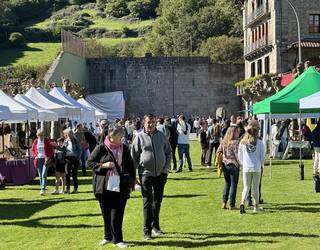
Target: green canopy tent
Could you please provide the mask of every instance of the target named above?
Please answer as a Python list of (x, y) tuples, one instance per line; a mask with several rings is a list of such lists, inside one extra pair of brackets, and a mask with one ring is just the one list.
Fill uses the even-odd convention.
[[(280, 114), (299, 113), (299, 100), (302, 98), (310, 95), (320, 91), (320, 73), (313, 67), (309, 67), (306, 71), (297, 78), (289, 85), (285, 88), (278, 92), (272, 96), (264, 100), (253, 105), (253, 114)], [(312, 113), (312, 110), (301, 111), (304, 112), (308, 112)]]
[[(306, 71), (297, 78), (288, 86), (282, 90), (278, 92), (272, 96), (264, 100), (253, 105), (253, 115), (265, 114), (269, 114), (269, 121), (270, 127), (269, 131), (271, 131), (271, 114), (284, 114), (281, 118), (288, 117), (292, 117), (292, 114), (297, 114), (301, 119), (301, 112), (308, 113), (312, 113), (319, 112), (319, 109), (311, 110), (310, 109), (301, 111), (299, 108), (299, 101), (300, 99), (313, 94), (320, 91), (320, 73), (313, 67), (309, 67)], [(270, 157), (270, 177), (272, 174), (272, 161)], [(300, 148), (300, 167), (304, 168), (303, 167), (301, 157), (301, 146)], [(270, 149), (271, 151), (271, 140), (269, 140)]]

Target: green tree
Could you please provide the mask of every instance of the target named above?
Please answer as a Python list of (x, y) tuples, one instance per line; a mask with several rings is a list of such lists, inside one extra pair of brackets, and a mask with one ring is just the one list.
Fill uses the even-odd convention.
[(132, 1), (128, 3), (128, 8), (130, 12), (131, 15), (143, 19), (155, 18), (156, 16), (156, 9), (159, 5), (159, 0), (132, 0)]
[(106, 2), (105, 12), (108, 14), (112, 16), (120, 18), (121, 17), (125, 16), (129, 14), (128, 6), (127, 5), (127, 1), (125, 0), (110, 0)]
[(185, 56), (190, 55), (196, 51), (202, 43), (210, 37), (223, 35), (234, 36), (241, 36), (241, 11), (239, 7), (229, 0), (161, 0), (158, 12), (161, 16), (157, 20), (154, 25), (153, 30), (149, 38), (148, 47), (149, 51), (156, 55), (170, 55)]
[(212, 62), (215, 63), (232, 64), (236, 64), (243, 63), (243, 48), (239, 38), (233, 37), (229, 37), (224, 35), (217, 37), (212, 37), (208, 39), (201, 44), (199, 49), (198, 54), (202, 56), (209, 56)]

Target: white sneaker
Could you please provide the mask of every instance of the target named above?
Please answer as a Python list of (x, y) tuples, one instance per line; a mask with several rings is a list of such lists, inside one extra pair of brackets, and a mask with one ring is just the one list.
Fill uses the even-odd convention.
[(103, 239), (99, 244), (100, 246), (105, 245), (111, 242), (110, 240)]
[(59, 194), (64, 194), (65, 193), (62, 189), (61, 191), (60, 189)]
[(122, 248), (126, 248), (129, 246), (123, 242), (120, 242), (116, 244), (113, 244), (114, 247)]
[(253, 212), (255, 213), (259, 213), (263, 211), (263, 208), (261, 207), (254, 207)]
[(52, 195), (58, 195), (59, 193), (59, 191), (58, 190), (54, 190), (52, 193)]
[(44, 194), (45, 196), (45, 190), (41, 190), (39, 194), (43, 196)]

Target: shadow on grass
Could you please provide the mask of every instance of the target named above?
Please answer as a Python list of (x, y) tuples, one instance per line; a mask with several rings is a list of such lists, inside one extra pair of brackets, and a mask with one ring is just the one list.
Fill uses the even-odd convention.
[(158, 246), (173, 247), (192, 248), (205, 247), (223, 245), (231, 244), (252, 243), (278, 243), (275, 241), (266, 241), (260, 240), (262, 241), (243, 239), (240, 239), (236, 240), (209, 240), (197, 242), (193, 242), (184, 240), (170, 241), (160, 241), (154, 242), (150, 241), (146, 242), (129, 242), (132, 243), (136, 246), (145, 246), (160, 247)]
[(174, 178), (172, 177), (167, 178), (170, 180), (175, 180), (180, 181), (189, 180), (193, 181), (191, 180), (205, 180), (216, 179), (220, 179), (217, 177), (193, 177), (195, 178), (191, 177), (179, 177), (181, 178), (175, 177)]
[(205, 240), (213, 238), (235, 237), (287, 237), (308, 238), (320, 238), (320, 236), (315, 234), (305, 234), (297, 233), (279, 232), (259, 233), (253, 232), (231, 233), (189, 233), (169, 232), (165, 232), (167, 233), (163, 235), (163, 238), (171, 238), (197, 240)]
[(203, 196), (209, 196), (206, 194), (179, 194), (175, 195), (165, 195), (162, 197), (167, 198), (191, 198)]
[(282, 203), (284, 204), (279, 203), (277, 204), (271, 204), (271, 208), (266, 210), (271, 213), (280, 212), (294, 212), (313, 213), (319, 213), (320, 209), (320, 203)]
[(37, 48), (33, 48), (26, 46), (27, 47), (15, 48), (4, 48), (0, 50), (1, 57), (0, 58), (0, 67), (7, 66), (14, 64), (18, 59), (23, 57), (24, 55), (23, 51), (42, 51), (42, 50)]
[(75, 203), (83, 201), (92, 201), (97, 199), (91, 198), (89, 199), (55, 199), (39, 200), (35, 201), (33, 200), (11, 199), (0, 199), (0, 220), (8, 220), (25, 219), (30, 218), (34, 214), (38, 212), (46, 209), (58, 203), (71, 202), (75, 202)]
[(82, 214), (78, 215), (72, 215), (52, 216), (46, 216), (33, 219), (26, 220), (24, 221), (4, 222), (0, 222), (0, 225), (7, 226), (18, 226), (36, 228), (34, 227), (41, 228), (98, 228), (102, 226), (98, 225), (78, 224), (64, 225), (66, 224), (44, 224), (40, 221), (45, 220), (53, 220), (66, 218), (66, 219), (70, 218), (87, 217), (97, 216), (101, 216), (101, 214)]

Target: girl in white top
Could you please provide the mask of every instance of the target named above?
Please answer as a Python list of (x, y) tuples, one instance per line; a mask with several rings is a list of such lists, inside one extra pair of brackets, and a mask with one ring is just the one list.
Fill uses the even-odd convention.
[(240, 214), (245, 213), (244, 203), (247, 198), (250, 189), (251, 183), (255, 202), (254, 205), (254, 212), (259, 212), (263, 210), (259, 205), (259, 185), (261, 174), (261, 169), (264, 163), (265, 157), (265, 147), (262, 141), (258, 138), (259, 130), (259, 126), (254, 122), (250, 122), (246, 129), (246, 133), (240, 143), (238, 152), (238, 156), (240, 163), (243, 167), (243, 184), (244, 186), (242, 194), (240, 209)]

